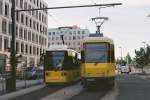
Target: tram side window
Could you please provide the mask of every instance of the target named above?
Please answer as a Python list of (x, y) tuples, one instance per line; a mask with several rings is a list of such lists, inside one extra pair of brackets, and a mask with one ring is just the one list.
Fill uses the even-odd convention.
[(114, 51), (114, 45), (112, 43), (111, 48), (111, 62), (114, 63), (115, 62)]
[(52, 65), (52, 55), (50, 53), (46, 53), (46, 55), (44, 57), (44, 64), (45, 70), (47, 70), (51, 69)]
[(72, 69), (73, 63), (73, 59), (70, 55), (69, 57), (67, 51), (65, 54), (63, 65), (63, 69), (67, 70)]
[(109, 64), (111, 61), (111, 46), (109, 42), (108, 44), (108, 48), (107, 49), (108, 53), (107, 53), (108, 55), (107, 60)]
[(75, 68), (79, 67), (78, 68), (80, 67), (80, 59), (78, 58), (78, 54), (76, 54), (75, 57)]

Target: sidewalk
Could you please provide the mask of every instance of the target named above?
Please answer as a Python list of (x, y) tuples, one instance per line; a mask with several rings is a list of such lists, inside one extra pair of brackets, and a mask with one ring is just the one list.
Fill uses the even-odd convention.
[(0, 100), (9, 100), (16, 97), (24, 95), (28, 93), (30, 93), (34, 91), (36, 91), (40, 89), (45, 87), (45, 84), (40, 84), (42, 85), (33, 86), (29, 88), (23, 89), (10, 93), (0, 96)]
[[(27, 81), (23, 80), (16, 80), (16, 89), (19, 90), (23, 88), (25, 88), (30, 87), (36, 85), (44, 83), (43, 82), (43, 80), (41, 79), (39, 80), (25, 80)], [(0, 83), (0, 95), (7, 93), (6, 92), (6, 87), (5, 80), (1, 80)]]

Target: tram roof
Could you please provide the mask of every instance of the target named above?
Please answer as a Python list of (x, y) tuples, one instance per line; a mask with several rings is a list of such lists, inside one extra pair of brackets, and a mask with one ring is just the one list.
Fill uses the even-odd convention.
[(112, 39), (107, 37), (86, 37), (85, 39), (84, 37), (83, 43), (94, 42), (108, 42), (113, 44), (114, 43)]
[(72, 49), (68, 48), (68, 46), (66, 45), (51, 45), (48, 49), (47, 51), (59, 51), (64, 50), (68, 51), (77, 52), (78, 54), (78, 52)]

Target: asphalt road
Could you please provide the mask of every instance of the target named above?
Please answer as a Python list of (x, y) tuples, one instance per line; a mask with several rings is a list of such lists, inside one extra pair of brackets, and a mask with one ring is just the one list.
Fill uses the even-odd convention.
[(68, 100), (100, 100), (104, 95), (108, 93), (108, 91), (112, 90), (108, 88), (107, 89), (106, 85), (103, 84), (102, 86), (95, 86), (87, 88), (86, 88), (79, 94), (75, 96), (74, 96)]
[(37, 91), (32, 92), (28, 94), (21, 96), (11, 99), (9, 100), (39, 100), (44, 97), (55, 92), (60, 89), (64, 88), (66, 86), (47, 86), (49, 87), (45, 87)]
[(123, 75), (118, 75), (116, 78), (116, 86), (112, 89), (105, 89), (95, 90), (97, 91), (93, 90), (85, 90), (79, 94), (75, 96), (74, 96), (68, 100), (150, 100), (150, 80), (145, 79), (140, 77), (137, 75), (129, 75), (125, 74)]
[(117, 97), (116, 95), (116, 100), (150, 100), (150, 80), (145, 79), (138, 77), (140, 76), (134, 75), (120, 75), (122, 76), (118, 76), (117, 79), (117, 83), (119, 91), (119, 93)]

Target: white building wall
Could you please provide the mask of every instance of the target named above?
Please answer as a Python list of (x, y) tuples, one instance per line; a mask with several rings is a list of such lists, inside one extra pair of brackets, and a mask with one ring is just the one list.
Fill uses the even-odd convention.
[(49, 46), (52, 45), (62, 44), (62, 39), (61, 41), (60, 35), (63, 35), (64, 37), (64, 41), (65, 43), (68, 47), (73, 49), (79, 52), (80, 52), (81, 48), (81, 42), (84, 37), (88, 37), (90, 33), (88, 29), (81, 29), (78, 27), (74, 26), (70, 26), (68, 27), (62, 27), (58, 28), (48, 29), (48, 32), (49, 36), (48, 34), (49, 39), (48, 40), (48, 44)]
[[(47, 24), (48, 17), (46, 11), (44, 11), (40, 10), (42, 11), (26, 12), (19, 12), (18, 16), (19, 20), (18, 22), (17, 17), (17, 12), (16, 15), (16, 27), (18, 27), (16, 31), (16, 42), (18, 42), (18, 51), (17, 53), (22, 55), (25, 59), (24, 59), (25, 61), (26, 59), (28, 67), (32, 62), (35, 64), (37, 64), (39, 63), (40, 55), (40, 49), (44, 50), (47, 49), (47, 44), (48, 40), (47, 36), (48, 36), (47, 32), (48, 22)], [(11, 0), (0, 0), (0, 5), (2, 2), (2, 7), (1, 6), (0, 9), (2, 8), (2, 13), (0, 11), (0, 37), (2, 37), (2, 41), (0, 41), (2, 45), (2, 49), (0, 46), (0, 54), (6, 54), (8, 57), (10, 53), (3, 47), (7, 47), (10, 48), (11, 44), (11, 32), (9, 32), (9, 23), (11, 23)], [(42, 0), (16, 0), (16, 9), (24, 9), (41, 8), (49, 6)], [(7, 24), (6, 29), (6, 33), (4, 33), (2, 28), (4, 27), (2, 24), (3, 20), (6, 20)], [(6, 3), (8, 6), (9, 10), (7, 10), (8, 16), (5, 16), (6, 11)], [(8, 38), (8, 46), (4, 43), (4, 39), (7, 38)], [(24, 30), (20, 31), (21, 27)], [(20, 21), (23, 20), (23, 23)], [(28, 34), (31, 32), (31, 35)], [(41, 43), (42, 39), (43, 38), (43, 43), (42, 41)], [(31, 23), (30, 25), (30, 21), (31, 19)], [(22, 6), (19, 5), (22, 4)], [(23, 50), (20, 49), (23, 48)], [(23, 3), (20, 2), (22, 1)], [(29, 26), (32, 25), (31, 27)], [(21, 46), (22, 43), (22, 48)], [(41, 15), (41, 19), (40, 17)], [(31, 41), (30, 39), (31, 37)], [(33, 42), (32, 40), (33, 38)], [(31, 45), (31, 49), (30, 47)], [(32, 59), (33, 61), (31, 61)], [(32, 35), (33, 34), (35, 35)], [(31, 51), (33, 52), (30, 52)]]

